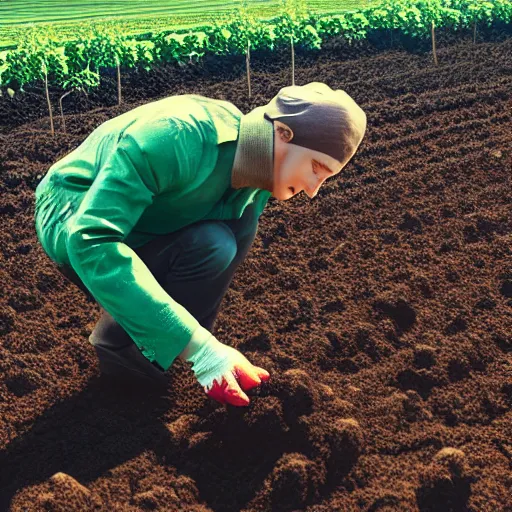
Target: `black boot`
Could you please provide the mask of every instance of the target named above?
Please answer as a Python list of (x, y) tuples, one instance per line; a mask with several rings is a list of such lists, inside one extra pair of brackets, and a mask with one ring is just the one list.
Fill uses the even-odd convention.
[(131, 379), (136, 378), (162, 386), (166, 386), (167, 380), (164, 370), (155, 362), (149, 361), (142, 353), (127, 333), (106, 311), (102, 309), (102, 314), (88, 340), (94, 347), (98, 357), (100, 370), (102, 374)]

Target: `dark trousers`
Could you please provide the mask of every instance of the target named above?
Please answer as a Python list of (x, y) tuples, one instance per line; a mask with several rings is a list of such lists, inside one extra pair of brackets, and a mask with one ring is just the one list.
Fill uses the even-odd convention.
[[(203, 327), (211, 331), (218, 313), (221, 302), (231, 282), (236, 269), (246, 256), (254, 240), (259, 222), (253, 207), (249, 205), (240, 219), (227, 221), (211, 220), (201, 221), (185, 227), (173, 233), (157, 237), (145, 245), (134, 250), (169, 295), (191, 313)], [(132, 342), (128, 334), (112, 317), (109, 313), (102, 309), (102, 314), (89, 339), (94, 344), (98, 343), (120, 347)], [(70, 266), (59, 266), (60, 272), (73, 282), (93, 301), (93, 297)]]

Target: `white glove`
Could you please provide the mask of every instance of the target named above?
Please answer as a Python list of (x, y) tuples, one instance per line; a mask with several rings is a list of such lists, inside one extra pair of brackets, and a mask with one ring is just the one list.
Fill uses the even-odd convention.
[(199, 326), (194, 332), (190, 341), (179, 357), (193, 364), (192, 369), (198, 381), (205, 391), (207, 395), (221, 403), (227, 403), (244, 406), (249, 404), (250, 400), (243, 390), (248, 390), (269, 379), (270, 375), (267, 371), (251, 364), (244, 355), (235, 349), (218, 341), (207, 329)]

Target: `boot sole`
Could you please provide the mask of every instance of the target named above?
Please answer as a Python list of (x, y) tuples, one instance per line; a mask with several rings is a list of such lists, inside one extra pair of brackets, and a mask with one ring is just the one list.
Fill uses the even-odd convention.
[(128, 346), (118, 349), (109, 348), (98, 345), (93, 345), (99, 360), (100, 373), (107, 375), (129, 379), (137, 378), (161, 386), (166, 386), (167, 380), (164, 373), (155, 366), (143, 355), (134, 343)]

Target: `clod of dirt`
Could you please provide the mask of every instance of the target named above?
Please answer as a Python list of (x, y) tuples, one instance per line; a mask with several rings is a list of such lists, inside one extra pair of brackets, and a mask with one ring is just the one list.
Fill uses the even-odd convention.
[(434, 457), (431, 463), (420, 475), (420, 485), (417, 491), (417, 500), (420, 510), (465, 510), (470, 494), (470, 488), (473, 477), (468, 474), (467, 466), (464, 452), (458, 449), (450, 447), (446, 447), (439, 451)]
[(289, 429), (284, 420), (282, 405), (280, 400), (276, 396), (271, 396), (255, 401), (250, 413), (246, 419), (246, 423), (248, 427), (253, 433), (257, 432), (274, 437), (280, 434), (286, 433)]
[(354, 404), (350, 402), (339, 397), (335, 397), (329, 404), (328, 406), (331, 413), (338, 417), (349, 417), (353, 415), (357, 410)]
[(186, 503), (187, 504), (193, 504), (199, 502), (199, 492), (195, 481), (191, 477), (184, 475), (180, 475), (177, 479), (172, 482), (172, 485), (179, 497), (182, 505)]
[(179, 446), (186, 446), (188, 443), (188, 441), (194, 431), (195, 427), (199, 424), (200, 420), (199, 416), (192, 414), (184, 414), (171, 423), (167, 424), (167, 428), (171, 436), (173, 441)]
[(375, 498), (368, 508), (364, 508), (366, 512), (410, 512), (412, 509), (412, 503), (414, 500), (414, 496), (409, 496), (410, 493), (403, 489), (404, 496), (397, 492), (385, 491), (384, 494)]
[(362, 428), (358, 422), (352, 418), (341, 418), (332, 423), (327, 432), (326, 439), (330, 447), (331, 456), (328, 462), (328, 472), (336, 474), (340, 473), (345, 474), (356, 463), (364, 448), (365, 441)]
[(398, 299), (395, 303), (385, 300), (379, 300), (375, 301), (373, 306), (378, 311), (391, 318), (400, 330), (405, 331), (411, 328), (416, 321), (416, 312), (412, 306), (408, 302), (403, 299)]
[(467, 320), (463, 314), (458, 314), (446, 327), (444, 333), (448, 335), (453, 335), (463, 331), (467, 330), (468, 326)]
[(16, 314), (12, 307), (6, 306), (2, 306), (4, 307), (0, 307), (0, 335), (4, 335), (12, 331), (15, 324)]
[(308, 373), (300, 369), (290, 369), (285, 372), (278, 378), (274, 381), (275, 393), (282, 401), (284, 418), (288, 425), (294, 424), (299, 416), (312, 413), (315, 405), (320, 401), (320, 394), (316, 383)]
[(324, 313), (335, 313), (345, 311), (346, 307), (344, 303), (341, 299), (337, 299), (335, 300), (327, 303), (321, 307), (321, 312)]
[(265, 331), (255, 336), (247, 339), (242, 345), (246, 350), (253, 351), (269, 351), (271, 348), (270, 340), (269, 336)]
[(451, 359), (448, 363), (448, 376), (451, 382), (456, 382), (461, 380), (469, 376), (471, 369), (471, 365), (467, 357), (463, 356), (459, 356)]
[(507, 279), (502, 282), (502, 283), (500, 287), (500, 293), (504, 296), (508, 298), (512, 298), (512, 279)]
[(418, 393), (413, 390), (409, 390), (404, 393), (400, 391), (395, 392), (381, 402), (379, 410), (383, 416), (386, 415), (388, 419), (388, 424), (389, 428), (393, 427), (396, 429), (403, 428), (404, 422), (415, 422), (420, 420), (427, 421), (432, 419), (432, 413), (426, 409), (425, 404)]
[(312, 258), (308, 263), (308, 265), (311, 271), (315, 273), (316, 272), (323, 270), (327, 270), (329, 267), (328, 261), (323, 258)]
[(102, 505), (101, 499), (80, 483), (71, 476), (62, 472), (58, 472), (52, 476), (49, 480), (51, 492), (47, 492), (41, 493), (37, 500), (44, 510), (50, 510), (58, 512), (65, 512), (71, 510), (99, 510)]
[(433, 298), (434, 292), (431, 284), (426, 276), (421, 275), (416, 277), (412, 280), (413, 286), (426, 298)]
[(314, 460), (318, 460), (327, 461), (331, 455), (331, 450), (327, 440), (327, 436), (330, 426), (330, 419), (328, 419), (320, 412), (316, 412), (309, 416), (301, 416), (297, 421), (293, 434), (293, 442), (295, 447), (294, 451), (300, 452), (304, 454), (308, 457)]
[(56, 290), (60, 289), (60, 274), (55, 272), (51, 273), (46, 271), (39, 271), (37, 276), (36, 286), (40, 292), (47, 293)]
[(320, 393), (320, 397), (325, 401), (331, 401), (335, 398), (335, 394), (333, 390), (330, 386), (323, 384), (319, 384), (318, 387)]
[(165, 509), (172, 506), (178, 508), (180, 505), (180, 500), (174, 489), (171, 487), (165, 488), (161, 486), (156, 486), (151, 489), (134, 495), (133, 500), (134, 505), (143, 510), (152, 510)]
[(88, 496), (92, 493), (84, 486), (79, 483), (79, 482), (69, 475), (62, 472), (58, 472), (53, 475), (50, 479), (52, 483), (55, 490), (71, 489), (75, 492), (83, 495)]
[(462, 450), (450, 447), (445, 447), (438, 452), (434, 457), (433, 460), (449, 468), (451, 473), (455, 475), (460, 476), (464, 473), (465, 467), (465, 455)]
[(402, 222), (398, 227), (400, 230), (409, 231), (413, 233), (420, 234), (423, 232), (421, 220), (407, 212), (404, 216)]
[(208, 451), (208, 446), (213, 442), (212, 439), (214, 437), (212, 432), (199, 432), (192, 435), (188, 440), (188, 448), (187, 457), (200, 457), (200, 454)]
[(420, 395), (416, 391), (412, 390), (405, 391), (408, 399), (404, 404), (405, 415), (407, 420), (411, 422), (422, 420), (427, 421), (431, 420), (433, 417), (432, 413), (427, 409)]
[(456, 213), (450, 208), (446, 206), (443, 206), (441, 209), (441, 214), (443, 218), (452, 218), (456, 217)]
[(32, 392), (40, 387), (44, 386), (45, 382), (43, 378), (36, 371), (29, 369), (24, 369), (22, 372), (8, 377), (5, 381), (5, 383), (9, 391), (19, 398)]
[(512, 351), (512, 334), (511, 334), (502, 329), (494, 333), (492, 337), (493, 340), (503, 352), (508, 353)]
[(508, 380), (510, 381), (504, 383), (501, 388), (501, 394), (502, 392), (505, 396), (506, 403), (510, 406), (512, 406), (512, 378)]
[(396, 385), (403, 390), (415, 390), (424, 399), (428, 397), (433, 388), (444, 384), (446, 380), (439, 372), (435, 372), (431, 369), (419, 369), (415, 370), (411, 369), (405, 369), (397, 374), (396, 379)]
[(278, 460), (271, 475), (272, 497), (272, 503), (276, 510), (292, 510), (298, 507), (302, 507), (311, 500), (317, 497), (319, 487), (324, 483), (325, 473), (320, 464), (312, 461), (304, 455), (300, 453), (287, 453)]
[(496, 303), (492, 298), (488, 297), (483, 297), (477, 301), (474, 306), (475, 311), (476, 310), (491, 310), (495, 308), (497, 304)]
[(8, 302), (11, 307), (18, 312), (22, 312), (27, 311), (38, 309), (42, 306), (42, 302), (39, 296), (39, 292), (31, 291), (27, 289), (21, 287), (16, 289), (12, 292)]
[(428, 345), (422, 344), (417, 344), (414, 349), (414, 365), (418, 368), (429, 368), (436, 364), (436, 349)]

